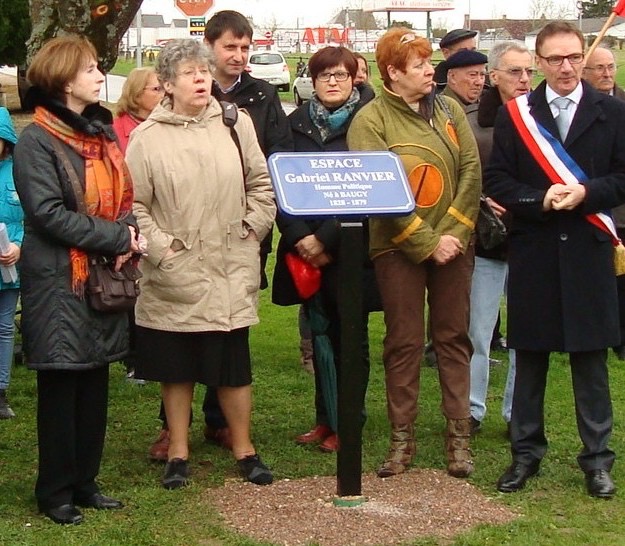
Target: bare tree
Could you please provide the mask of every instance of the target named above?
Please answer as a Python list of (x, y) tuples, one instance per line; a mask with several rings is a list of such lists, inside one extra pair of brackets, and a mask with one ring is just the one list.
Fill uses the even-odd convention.
[(432, 30), (432, 34), (433, 38), (441, 39), (448, 31), (450, 27), (450, 23), (446, 17), (437, 17), (433, 24)]
[(277, 19), (275, 14), (272, 14), (269, 18), (265, 19), (260, 26), (261, 28), (265, 28), (269, 30), (273, 33), (275, 33), (275, 31), (281, 27), (281, 22)]
[(32, 25), (32, 30), (30, 38), (27, 43), (29, 61), (46, 40), (59, 35), (70, 34), (81, 34), (87, 36), (94, 44), (98, 52), (100, 66), (105, 71), (110, 70), (115, 64), (118, 54), (118, 47), (122, 37), (129, 27), (142, 3), (142, 0), (29, 0), (30, 14)]
[(564, 2), (561, 0), (532, 0), (528, 9), (528, 18), (534, 21), (542, 18), (549, 19), (566, 19), (571, 17), (575, 14), (569, 2)]

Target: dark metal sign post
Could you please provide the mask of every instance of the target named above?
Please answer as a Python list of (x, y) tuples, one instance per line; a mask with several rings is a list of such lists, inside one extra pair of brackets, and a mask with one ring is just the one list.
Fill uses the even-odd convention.
[(362, 265), (363, 247), (362, 222), (342, 222), (339, 258), (339, 290), (338, 299), (341, 322), (341, 364), (338, 376), (338, 427), (339, 449), (337, 455), (337, 493), (339, 497), (356, 497), (361, 495), (362, 454), (362, 430), (366, 385), (368, 378), (362, 364), (364, 343)]
[(333, 152), (316, 154), (315, 153), (273, 153), (268, 162), (278, 206), (282, 213), (306, 218), (333, 217), (341, 220), (339, 263), (339, 287), (338, 302), (341, 325), (341, 356), (337, 387), (338, 411), (337, 497), (334, 502), (341, 506), (354, 506), (364, 502), (361, 492), (363, 411), (368, 378), (362, 365), (364, 345), (363, 278), (363, 218), (379, 215), (401, 215), (413, 212), (415, 205), (413, 196), (399, 157), (390, 152)]

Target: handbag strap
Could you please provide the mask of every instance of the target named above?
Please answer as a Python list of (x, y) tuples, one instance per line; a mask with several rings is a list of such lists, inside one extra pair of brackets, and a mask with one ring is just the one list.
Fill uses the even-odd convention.
[(87, 214), (84, 196), (84, 192), (75, 169), (71, 163), (67, 154), (60, 142), (56, 137), (52, 137), (52, 143), (63, 166), (71, 182), (75, 196), (78, 212), (85, 214)]

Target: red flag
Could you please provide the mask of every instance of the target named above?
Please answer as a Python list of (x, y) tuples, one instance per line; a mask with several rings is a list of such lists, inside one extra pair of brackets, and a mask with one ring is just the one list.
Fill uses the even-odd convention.
[(623, 17), (625, 17), (625, 0), (618, 0), (617, 4), (614, 7), (612, 11), (617, 15)]

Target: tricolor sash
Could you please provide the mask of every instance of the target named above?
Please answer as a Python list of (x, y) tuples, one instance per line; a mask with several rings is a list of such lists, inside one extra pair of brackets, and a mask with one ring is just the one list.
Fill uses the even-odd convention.
[[(535, 160), (545, 173), (552, 184), (558, 184), (571, 185), (585, 182), (589, 179), (582, 169), (564, 148), (559, 140), (537, 122), (530, 113), (527, 93), (507, 102), (506, 105), (512, 121), (523, 142)], [(596, 227), (610, 235), (615, 249), (615, 266), (617, 275), (625, 274), (625, 248), (618, 237), (614, 223), (609, 213), (600, 212), (598, 213), (588, 214), (584, 217)]]

